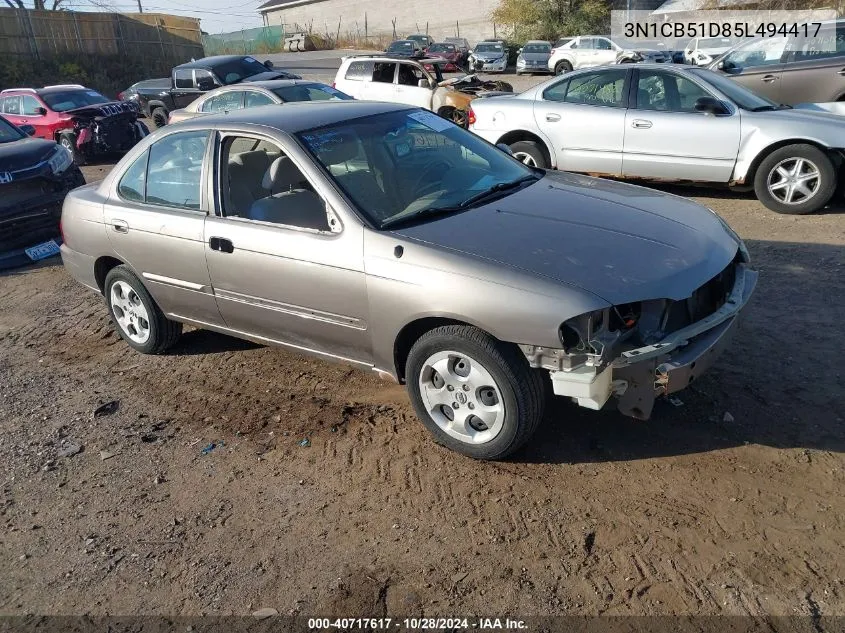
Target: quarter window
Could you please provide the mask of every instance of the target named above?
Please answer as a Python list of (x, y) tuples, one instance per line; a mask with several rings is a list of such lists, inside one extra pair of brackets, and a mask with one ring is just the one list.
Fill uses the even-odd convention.
[(151, 146), (148, 160), (146, 194), (145, 199), (147, 203), (187, 209), (200, 209), (202, 170), (208, 139), (208, 132), (184, 132), (166, 136)]
[(658, 71), (640, 71), (637, 87), (637, 96), (636, 109), (645, 110), (679, 112), (695, 112), (695, 103), (700, 97), (713, 96), (692, 81), (674, 74)]
[(11, 96), (3, 99), (3, 113), (16, 115), (20, 115), (21, 111), (20, 104), (20, 96)]
[(363, 61), (357, 61), (351, 63), (348, 68), (345, 77), (348, 80), (363, 81), (372, 77), (373, 75), (373, 62)]

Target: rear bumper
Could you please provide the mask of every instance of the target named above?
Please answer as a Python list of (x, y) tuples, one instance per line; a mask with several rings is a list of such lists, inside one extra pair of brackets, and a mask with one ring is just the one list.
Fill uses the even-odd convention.
[(71, 249), (65, 244), (61, 244), (61, 258), (64, 266), (70, 275), (76, 280), (93, 290), (99, 292), (94, 272), (95, 258), (86, 254)]

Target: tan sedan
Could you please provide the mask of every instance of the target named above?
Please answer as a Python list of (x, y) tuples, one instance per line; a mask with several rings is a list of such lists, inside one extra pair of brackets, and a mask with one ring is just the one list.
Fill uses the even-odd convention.
[(270, 80), (225, 86), (207, 93), (183, 109), (175, 110), (170, 113), (168, 123), (175, 123), (208, 114), (221, 113), (266, 105), (281, 104), (293, 102), (313, 102), (347, 100), (352, 100), (352, 97), (325, 84), (302, 80)]

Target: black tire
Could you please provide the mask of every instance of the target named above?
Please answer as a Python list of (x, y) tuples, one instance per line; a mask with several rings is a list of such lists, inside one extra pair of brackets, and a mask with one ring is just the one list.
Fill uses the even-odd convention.
[(84, 165), (86, 161), (83, 153), (77, 148), (77, 135), (67, 132), (65, 133), (61, 133), (58, 138), (58, 143), (71, 153), (74, 163), (78, 165)]
[[(754, 191), (759, 201), (769, 209), (778, 213), (795, 215), (811, 213), (824, 207), (832, 199), (837, 186), (836, 171), (832, 161), (823, 151), (812, 145), (806, 144), (793, 144), (774, 150), (758, 166), (754, 180)], [(810, 196), (804, 196), (796, 202), (790, 203), (780, 200), (771, 193), (768, 185), (770, 177), (774, 177), (779, 166), (789, 170), (796, 163), (789, 162), (802, 159), (814, 166), (818, 176), (816, 180), (810, 181), (808, 186), (812, 189), (814, 183), (818, 183)]]
[(168, 114), (165, 108), (161, 107), (157, 107), (152, 110), (151, 114), (151, 118), (154, 124), (157, 128), (164, 127), (168, 122)]
[[(161, 354), (171, 347), (178, 339), (182, 331), (182, 323), (168, 320), (137, 276), (126, 265), (119, 265), (108, 272), (104, 285), (104, 296), (114, 327), (120, 335), (133, 349), (145, 354)], [(142, 344), (132, 340), (118, 322), (112, 302), (112, 288), (118, 281), (130, 286), (142, 304), (148, 316), (149, 337)]]
[(564, 60), (557, 63), (555, 67), (555, 74), (558, 75), (567, 73), (573, 70), (572, 64), (568, 60)]
[[(530, 368), (526, 359), (516, 346), (500, 342), (482, 330), (469, 326), (453, 325), (433, 329), (418, 339), (411, 349), (406, 364), (407, 388), (416, 413), (438, 442), (450, 449), (475, 459), (490, 460), (503, 459), (523, 446), (535, 432), (543, 416), (545, 402), (544, 385), (540, 373)], [(446, 433), (428, 412), (421, 394), (420, 379), (425, 363), (432, 355), (445, 351), (453, 351), (475, 360), (489, 373), (501, 395), (504, 414), (501, 430), (488, 441), (476, 444), (460, 440)]]
[(454, 107), (443, 107), (438, 112), (439, 116), (450, 121), (459, 126), (466, 129), (468, 126), (468, 116), (466, 111), (458, 109)]
[(525, 154), (531, 157), (534, 162), (536, 167), (546, 169), (550, 167), (549, 163), (541, 146), (536, 141), (518, 141), (510, 145), (511, 150), (517, 159), (526, 162), (516, 155), (519, 154)]

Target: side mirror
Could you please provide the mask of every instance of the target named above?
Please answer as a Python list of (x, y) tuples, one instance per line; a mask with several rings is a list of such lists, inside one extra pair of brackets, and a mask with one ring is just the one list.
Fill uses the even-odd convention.
[(22, 132), (28, 136), (34, 136), (36, 130), (34, 126), (26, 124), (22, 125), (20, 125), (19, 128)]
[(267, 60), (262, 64), (267, 68), (269, 69), (273, 69), (274, 67), (273, 61)]
[(208, 78), (203, 78), (199, 80), (197, 85), (199, 90), (204, 91), (209, 91), (215, 89), (215, 83), (212, 79)]
[(423, 88), (431, 88), (431, 84), (429, 80), (425, 78), (423, 78), (418, 80), (418, 87)]
[(43, 107), (37, 107), (35, 113), (38, 116), (45, 116), (47, 113), (47, 109)]
[(513, 152), (509, 145), (508, 145), (504, 143), (500, 143), (495, 146), (499, 149), (511, 156), (513, 156)]
[(725, 62), (726, 61), (722, 60), (717, 63), (716, 68), (719, 70), (725, 70), (726, 66), (725, 67)]
[(715, 115), (721, 115), (728, 114), (728, 111), (722, 102), (712, 97), (706, 96), (698, 99), (695, 103), (694, 107), (695, 111)]

